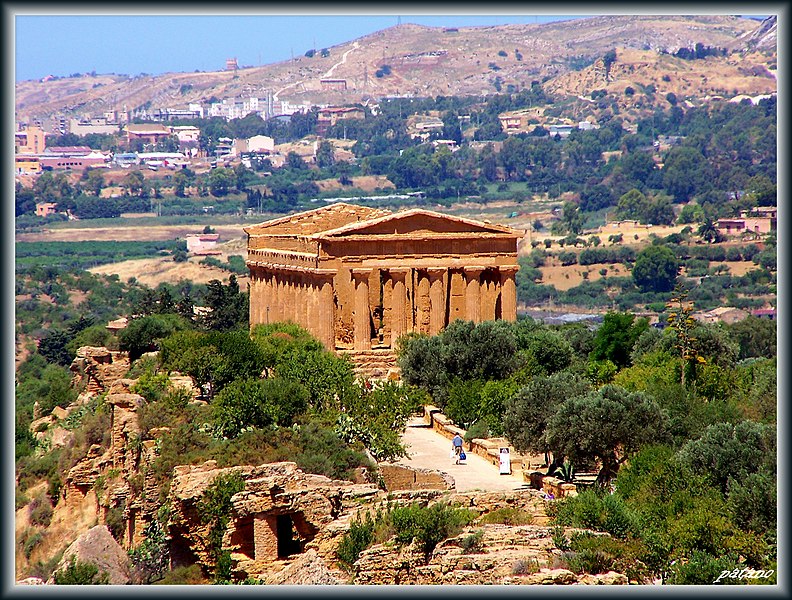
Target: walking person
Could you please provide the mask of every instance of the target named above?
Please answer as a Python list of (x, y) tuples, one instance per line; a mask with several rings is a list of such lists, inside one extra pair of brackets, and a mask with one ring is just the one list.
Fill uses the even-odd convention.
[(455, 459), (455, 464), (459, 464), (461, 453), (462, 455), (463, 443), (463, 438), (457, 433), (454, 437), (452, 441), (453, 452)]

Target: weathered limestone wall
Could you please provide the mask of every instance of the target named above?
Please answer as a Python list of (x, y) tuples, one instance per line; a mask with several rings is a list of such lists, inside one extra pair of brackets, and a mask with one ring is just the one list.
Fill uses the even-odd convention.
[(70, 367), (72, 374), (72, 385), (78, 389), (85, 385), (83, 393), (93, 395), (100, 394), (116, 380), (121, 378), (129, 371), (130, 363), (127, 353), (109, 350), (103, 347), (96, 347), (86, 346), (78, 349), (76, 356)]
[(383, 479), (386, 491), (431, 489), (448, 490), (454, 487), (453, 479), (447, 473), (426, 469), (418, 469), (396, 464), (382, 463), (378, 465), (379, 476)]

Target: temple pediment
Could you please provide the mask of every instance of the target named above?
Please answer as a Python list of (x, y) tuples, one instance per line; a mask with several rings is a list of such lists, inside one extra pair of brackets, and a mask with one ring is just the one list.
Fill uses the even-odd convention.
[(396, 213), (390, 214), (346, 225), (330, 230), (317, 233), (316, 237), (327, 239), (341, 239), (350, 237), (371, 236), (406, 236), (456, 234), (454, 235), (481, 234), (521, 237), (522, 232), (506, 227), (459, 217), (452, 216), (421, 209), (414, 209)]
[(245, 232), (252, 236), (261, 235), (284, 235), (307, 236), (335, 229), (352, 224), (391, 214), (388, 210), (377, 209), (339, 202), (323, 207), (289, 215), (263, 223), (244, 228)]

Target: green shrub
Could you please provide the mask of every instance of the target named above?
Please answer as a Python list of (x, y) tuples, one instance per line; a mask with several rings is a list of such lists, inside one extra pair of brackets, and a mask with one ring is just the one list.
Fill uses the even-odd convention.
[(198, 585), (210, 583), (203, 574), (198, 564), (192, 564), (194, 565), (177, 567), (166, 573), (163, 578), (153, 583), (160, 585)]
[(26, 559), (29, 559), (33, 551), (42, 541), (44, 537), (43, 533), (32, 528), (27, 528), (22, 534), (19, 540), (22, 546), (23, 553)]
[(26, 505), (30, 502), (30, 498), (25, 494), (21, 492), (17, 488), (15, 495), (15, 510), (18, 510)]
[(210, 550), (210, 556), (214, 564), (214, 576), (216, 582), (229, 581), (231, 576), (231, 562), (229, 552), (222, 549), (223, 537), (228, 524), (231, 507), (231, 499), (233, 495), (243, 490), (246, 484), (238, 473), (233, 472), (217, 476), (204, 493), (198, 505), (198, 513), (202, 523), (211, 525), (208, 538)]
[(613, 559), (605, 553), (598, 550), (585, 549), (578, 552), (567, 552), (562, 555), (566, 562), (570, 571), (577, 573), (588, 573), (592, 574), (605, 573), (613, 569)]
[(562, 551), (566, 551), (570, 549), (570, 540), (566, 537), (564, 527), (557, 525), (553, 527), (551, 536), (554, 544), (556, 548)]
[(124, 531), (124, 524), (125, 526), (123, 515), (125, 506), (122, 505), (111, 507), (106, 513), (105, 518), (105, 524), (108, 528), (112, 536), (119, 542), (123, 539)]
[(482, 516), (478, 521), (482, 524), (503, 524), (513, 526), (528, 525), (533, 522), (534, 515), (526, 510), (510, 507), (503, 507), (490, 512)]
[(142, 373), (131, 389), (132, 392), (140, 395), (145, 398), (148, 402), (155, 402), (161, 399), (165, 394), (170, 386), (170, 380), (166, 373), (147, 373)]
[(463, 537), (459, 540), (460, 545), (463, 554), (472, 554), (482, 552), (484, 532), (483, 530), (478, 530), (477, 532)]
[(49, 499), (46, 495), (42, 494), (33, 500), (29, 505), (29, 519), (30, 523), (44, 527), (48, 527), (51, 521), (54, 511)]
[(221, 390), (212, 403), (214, 410), (214, 421), (220, 435), (227, 437), (235, 437), (247, 428), (254, 427), (260, 428), (273, 424), (289, 426), (293, 423), (295, 417), (307, 409), (308, 393), (304, 386), (298, 383), (279, 378), (263, 380), (240, 379), (231, 383)]
[(462, 528), (473, 520), (474, 516), (470, 511), (451, 507), (445, 504), (438, 503), (426, 508), (414, 503), (408, 506), (395, 508), (391, 513), (391, 520), (398, 542), (408, 544), (415, 540), (419, 542), (424, 553), (428, 557), (440, 541), (457, 534)]
[(367, 548), (373, 543), (375, 526), (375, 521), (368, 512), (364, 520), (357, 518), (350, 523), (350, 527), (347, 533), (343, 537), (339, 545), (336, 553), (339, 563), (347, 569), (351, 569), (354, 564), (358, 559), (361, 552)]
[(525, 559), (519, 559), (512, 565), (512, 575), (525, 575), (537, 573), (540, 569), (537, 559), (533, 558), (529, 558)]
[(619, 538), (624, 538), (638, 530), (638, 515), (624, 501), (621, 497), (615, 494), (608, 494), (596, 489), (588, 489), (582, 491), (578, 496), (567, 498), (557, 503), (559, 509), (555, 519), (559, 524), (583, 528), (589, 528), (607, 532)]
[(474, 439), (484, 439), (488, 438), (490, 434), (487, 422), (483, 420), (478, 420), (469, 427), (465, 433), (464, 440), (469, 442)]
[(144, 530), (144, 540), (135, 548), (128, 551), (131, 564), (131, 581), (136, 584), (149, 584), (162, 578), (167, 571), (169, 564), (169, 548), (165, 535), (165, 531), (158, 518), (151, 521)]
[[(708, 585), (713, 584), (720, 574), (727, 569), (730, 573), (738, 563), (738, 556), (726, 554), (717, 557), (702, 551), (694, 550), (687, 561), (676, 561), (672, 564), (663, 583), (671, 585)], [(746, 580), (723, 578), (717, 584), (744, 584)]]
[(99, 573), (98, 567), (91, 563), (76, 560), (73, 555), (68, 565), (54, 574), (54, 582), (58, 585), (106, 585), (109, 581), (109, 575), (105, 572)]

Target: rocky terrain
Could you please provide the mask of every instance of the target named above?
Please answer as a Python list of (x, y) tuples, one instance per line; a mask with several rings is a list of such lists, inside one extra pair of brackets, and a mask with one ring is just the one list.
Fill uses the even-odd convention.
[[(495, 79), (504, 86), (529, 87), (532, 81), (552, 81), (589, 65), (613, 48), (648, 52), (656, 57), (660, 51), (672, 53), (681, 47), (693, 47), (696, 43), (748, 53), (754, 63), (773, 66), (775, 51), (775, 19), (762, 23), (750, 19), (731, 16), (638, 16), (607, 16), (551, 23), (478, 27), (443, 28), (401, 24), (328, 49), (329, 55), (300, 56), (288, 61), (230, 71), (131, 75), (99, 74), (16, 83), (16, 120), (47, 117), (56, 114), (75, 116), (142, 107), (185, 107), (190, 102), (205, 102), (212, 98), (272, 94), (278, 101), (323, 103), (356, 103), (392, 95), (435, 96), (495, 94)], [(707, 69), (713, 77), (723, 77), (730, 67), (724, 61), (708, 61)], [(347, 90), (336, 90), (322, 83), (325, 78), (344, 79)], [(700, 95), (706, 94), (707, 85), (700, 88), (694, 77), (690, 89)], [(554, 83), (553, 90), (565, 89), (566, 84)], [(639, 56), (639, 65), (648, 58)]]
[[(538, 489), (457, 492), (450, 475), (419, 470), (413, 478), (402, 473), (408, 467), (383, 465), (387, 489), (367, 481), (368, 476), (361, 472), (359, 482), (339, 481), (303, 472), (290, 462), (220, 468), (212, 460), (202, 464), (178, 466), (174, 469), (165, 506), (168, 512), (165, 537), (171, 568), (198, 564), (206, 573), (212, 570), (218, 537), (202, 511), (207, 492), (219, 479), (233, 474), (244, 483), (232, 496), (221, 534), (221, 548), (229, 553), (233, 580), (254, 579), (267, 584), (571, 584), (627, 584), (625, 574), (577, 574), (562, 568), (545, 511), (546, 501)], [(81, 347), (73, 365), (74, 383), (83, 391), (76, 403), (32, 424), (37, 436), (53, 445), (71, 443), (65, 426), (70, 415), (90, 401), (104, 401), (111, 415), (110, 447), (95, 445), (67, 474), (49, 526), (38, 531), (44, 539), (29, 557), (16, 556), (17, 581), (28, 585), (45, 583), (29, 574), (33, 561), (59, 561), (49, 583), (74, 559), (93, 564), (115, 584), (135, 583), (134, 568), (126, 551), (141, 546), (162, 508), (148, 466), (157, 453), (157, 429), (141, 440), (138, 413), (146, 400), (131, 390), (135, 380), (122, 378), (130, 365), (125, 355), (102, 348)], [(414, 544), (397, 544), (394, 539), (375, 544), (361, 554), (351, 571), (340, 568), (335, 551), (355, 518), (394, 506), (417, 503), (426, 507), (438, 502), (467, 509), (479, 517), (508, 508), (529, 516), (532, 524), (516, 526), (474, 523), (439, 544), (428, 556)], [(17, 510), (17, 535), (29, 526), (30, 504)], [(191, 386), (185, 378), (174, 380), (174, 384)], [(466, 543), (474, 535), (476, 544)]]

